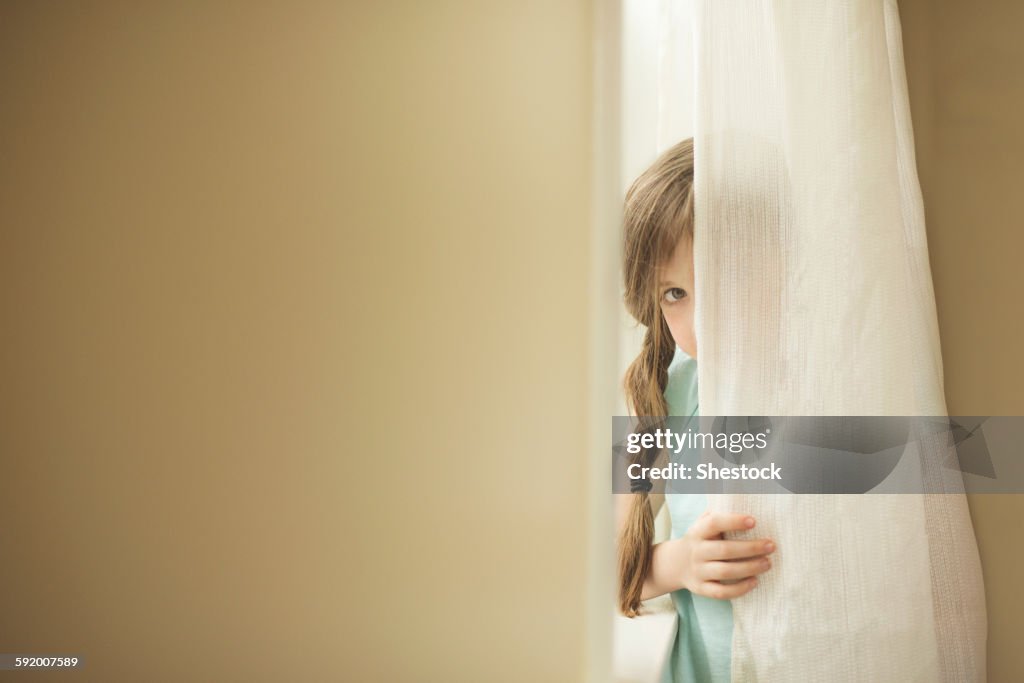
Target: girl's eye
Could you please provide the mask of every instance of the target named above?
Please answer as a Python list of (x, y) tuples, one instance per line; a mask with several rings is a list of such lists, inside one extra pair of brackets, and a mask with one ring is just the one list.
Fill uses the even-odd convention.
[(687, 295), (686, 291), (680, 288), (671, 288), (665, 291), (664, 296), (665, 301), (669, 303), (674, 303), (686, 297)]

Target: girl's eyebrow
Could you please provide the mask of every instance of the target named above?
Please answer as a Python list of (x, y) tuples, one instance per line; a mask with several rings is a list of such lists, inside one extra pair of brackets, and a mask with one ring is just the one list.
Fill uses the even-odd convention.
[(658, 286), (666, 286), (666, 285), (674, 287), (678, 287), (680, 286), (671, 281), (661, 281)]

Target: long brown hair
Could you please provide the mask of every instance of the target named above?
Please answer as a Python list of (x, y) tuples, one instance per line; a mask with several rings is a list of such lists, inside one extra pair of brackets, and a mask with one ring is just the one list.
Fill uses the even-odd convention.
[[(641, 432), (655, 428), (667, 414), (668, 408), (664, 395), (668, 377), (668, 369), (675, 352), (675, 343), (660, 308), (656, 268), (668, 260), (682, 237), (693, 237), (694, 205), (693, 187), (694, 165), (693, 140), (689, 137), (668, 149), (632, 183), (625, 197), (623, 262), (624, 302), (628, 311), (646, 330), (640, 354), (630, 365), (624, 377), (624, 389), (628, 407), (637, 418)], [(654, 524), (648, 491), (633, 493), (627, 520), (621, 533), (618, 560), (620, 581), (619, 606), (623, 614), (632, 617), (638, 615), (643, 584), (651, 566)], [(634, 460), (644, 466), (651, 466), (659, 453), (651, 448), (636, 455)]]

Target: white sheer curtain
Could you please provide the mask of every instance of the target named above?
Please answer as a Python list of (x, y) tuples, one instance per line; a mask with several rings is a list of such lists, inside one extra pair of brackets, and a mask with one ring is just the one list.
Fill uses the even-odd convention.
[[(903, 61), (899, 16), (896, 0), (697, 0), (676, 5), (691, 13), (678, 19), (677, 38), (663, 42), (663, 55), (692, 40), (697, 212), (695, 253), (700, 406), (703, 415), (945, 415), (940, 349)], [(933, 495), (712, 495), (712, 508), (753, 514), (760, 522), (756, 533), (779, 541), (774, 566), (754, 591), (734, 602), (733, 681), (985, 681), (985, 611), (979, 559), (964, 495), (953, 492)], [(661, 88), (686, 91), (685, 76), (663, 72)], [(940, 457), (922, 448), (920, 458)]]

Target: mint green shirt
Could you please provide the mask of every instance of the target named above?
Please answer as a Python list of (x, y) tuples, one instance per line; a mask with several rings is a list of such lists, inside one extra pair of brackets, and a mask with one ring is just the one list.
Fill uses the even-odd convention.
[[(679, 617), (677, 633), (662, 675), (662, 683), (731, 683), (732, 603), (727, 600), (717, 600), (694, 594), (687, 590), (679, 590), (671, 594)], [(697, 362), (678, 348), (668, 371), (668, 382), (665, 394), (671, 416), (693, 416), (698, 414)], [(683, 535), (706, 508), (707, 499), (704, 494), (678, 494), (666, 493), (665, 502), (670, 513), (672, 530), (671, 538), (677, 538)]]

